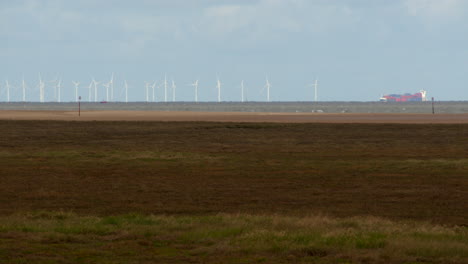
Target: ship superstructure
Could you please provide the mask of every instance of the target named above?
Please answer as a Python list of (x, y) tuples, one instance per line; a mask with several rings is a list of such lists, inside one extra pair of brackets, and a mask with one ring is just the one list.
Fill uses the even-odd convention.
[(421, 90), (420, 92), (412, 94), (408, 93), (402, 94), (393, 94), (383, 95), (380, 99), (381, 102), (419, 102), (426, 101), (426, 92), (425, 90)]

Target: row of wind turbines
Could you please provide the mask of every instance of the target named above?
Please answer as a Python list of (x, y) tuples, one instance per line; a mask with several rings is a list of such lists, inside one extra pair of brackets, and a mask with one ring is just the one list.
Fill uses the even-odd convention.
[[(5, 102), (12, 102), (12, 91), (16, 91), (21, 90), (21, 101), (26, 102), (27, 94), (28, 88), (33, 88), (35, 92), (38, 92), (38, 99), (41, 103), (46, 102), (46, 88), (53, 89), (49, 95), (48, 102), (62, 102), (62, 80), (59, 78), (49, 81), (45, 81), (39, 73), (39, 81), (37, 85), (32, 87), (28, 86), (24, 77), (18, 86), (13, 86), (7, 79), (4, 85), (0, 85), (0, 98), (3, 97)], [(116, 100), (114, 85), (114, 74), (112, 74), (108, 82), (100, 81), (96, 81), (94, 76), (87, 87), (87, 102), (98, 102), (98, 95), (104, 92), (106, 102), (122, 101), (129, 102), (128, 98), (129, 84), (125, 79), (119, 95), (120, 100)], [(144, 81), (145, 96), (144, 101), (149, 102), (176, 102), (176, 91), (177, 87), (173, 78), (170, 83), (166, 74), (164, 80), (158, 83), (157, 81)], [(260, 92), (266, 94), (265, 101), (271, 102), (270, 92), (273, 85), (266, 76), (265, 84)], [(199, 102), (199, 79), (187, 85), (194, 88), (194, 102)], [(78, 102), (81, 98), (80, 93), (80, 82), (76, 81), (72, 81), (74, 88), (74, 101)], [(217, 102), (222, 102), (222, 84), (218, 76), (216, 82)], [(246, 102), (246, 90), (244, 80), (240, 82), (240, 102)], [(316, 79), (309, 87), (314, 87), (314, 101), (318, 102), (318, 80)], [(159, 89), (163, 89), (163, 98), (158, 98), (157, 93)], [(103, 92), (102, 88), (106, 89)]]

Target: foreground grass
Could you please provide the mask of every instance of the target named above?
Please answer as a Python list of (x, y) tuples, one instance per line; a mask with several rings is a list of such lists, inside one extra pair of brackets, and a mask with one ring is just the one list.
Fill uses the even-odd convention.
[(159, 263), (183, 262), (198, 263), (468, 263), (468, 229), (464, 227), (446, 227), (416, 222), (394, 222), (373, 217), (349, 218), (333, 218), (321, 216), (301, 217), (238, 215), (225, 214), (202, 216), (158, 216), (135, 214), (102, 217), (84, 216), (61, 212), (34, 212), (0, 217), (0, 263)]

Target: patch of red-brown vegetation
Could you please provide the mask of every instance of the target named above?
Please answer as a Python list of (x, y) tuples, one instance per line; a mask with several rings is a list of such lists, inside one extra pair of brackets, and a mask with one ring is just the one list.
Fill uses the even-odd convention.
[(20, 211), (41, 210), (63, 210), (86, 214), (106, 215), (133, 212), (157, 214), (200, 214), (224, 212), (231, 213), (267, 213), (297, 215), (308, 215), (320, 213), (336, 216), (370, 215), (398, 219), (425, 220), (443, 224), (466, 225), (468, 192), (468, 125), (354, 124), (289, 124), (255, 123), (151, 122), (74, 122), (52, 121), (0, 121), (0, 214), (5, 215)]

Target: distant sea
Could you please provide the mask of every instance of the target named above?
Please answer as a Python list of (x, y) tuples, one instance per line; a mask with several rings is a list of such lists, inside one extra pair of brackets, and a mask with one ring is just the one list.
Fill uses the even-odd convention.
[[(202, 102), (198, 103), (190, 102), (131, 102), (127, 103), (121, 102), (94, 103), (82, 102), (81, 107), (82, 111), (97, 110), (114, 110), (137, 111), (196, 111), (219, 112), (276, 112), (321, 113), (432, 113), (432, 102), (404, 102), (394, 103), (384, 102), (243, 102), (223, 102), (219, 103), (211, 102)], [(59, 103), (53, 102), (37, 103), (39, 102), (0, 102), (0, 110), (21, 110), (64, 111), (76, 111), (79, 103), (73, 102)], [(434, 103), (434, 108), (436, 113), (468, 113), (468, 101), (442, 101)]]

